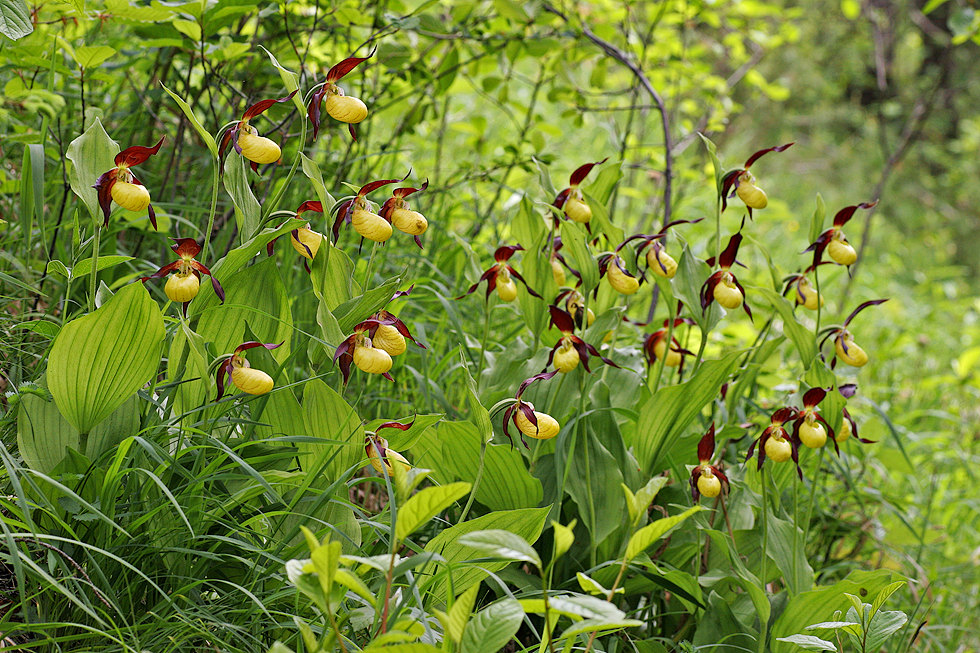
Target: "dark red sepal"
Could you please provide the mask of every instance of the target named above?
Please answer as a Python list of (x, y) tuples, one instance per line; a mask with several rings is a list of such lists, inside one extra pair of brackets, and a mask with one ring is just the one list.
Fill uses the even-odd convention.
[(111, 191), (112, 187), (116, 182), (116, 177), (117, 169), (114, 168), (102, 174), (93, 186), (97, 191), (99, 205), (103, 212), (104, 216), (104, 226), (108, 225), (112, 202)]
[(700, 301), (703, 311), (706, 311), (710, 304), (714, 301), (714, 297), (713, 293), (714, 289), (724, 276), (725, 270), (718, 270), (710, 275), (701, 288), (700, 295)]
[(848, 316), (843, 325), (846, 328), (853, 319), (863, 310), (871, 306), (879, 305), (889, 300), (886, 297), (885, 299), (871, 300), (862, 303)]
[(417, 192), (420, 192), (426, 190), (428, 186), (428, 181), (427, 178), (419, 188), (409, 187), (404, 187), (396, 189), (392, 192), (393, 196), (397, 198), (405, 198)]
[(293, 91), (284, 97), (276, 99), (268, 99), (262, 100), (254, 104), (247, 108), (242, 117), (242, 120), (249, 120), (261, 114), (277, 103), (281, 103), (289, 101), (298, 91)]
[(697, 450), (698, 460), (703, 463), (709, 462), (715, 451), (715, 425), (713, 421), (711, 426), (699, 442)]
[(571, 173), (569, 180), (569, 186), (574, 187), (580, 185), (591, 171), (594, 166), (599, 165), (607, 161), (609, 157), (607, 157), (602, 160), (597, 162), (584, 164)]
[(561, 309), (555, 305), (550, 305), (549, 308), (551, 318), (550, 325), (554, 326), (564, 333), (572, 333), (575, 329), (574, 321), (569, 313)]
[(412, 427), (416, 418), (414, 416), (411, 422), (404, 424), (396, 421), (386, 422), (381, 424), (376, 428), (376, 432), (377, 432), (384, 428), (392, 428), (397, 429), (402, 431), (406, 431)]
[(151, 156), (157, 154), (166, 137), (162, 136), (155, 146), (151, 147), (139, 146), (132, 146), (118, 153), (114, 158), (114, 162), (117, 166), (124, 165), (128, 167), (134, 166), (144, 162)]
[(767, 148), (756, 152), (747, 159), (744, 165), (744, 169), (748, 169), (753, 163), (766, 154), (772, 152), (781, 152), (792, 146), (796, 142), (791, 142), (784, 145)]
[(503, 262), (509, 260), (515, 252), (524, 250), (523, 246), (519, 245), (513, 245), (509, 246), (502, 246), (497, 248), (494, 253), (494, 259), (498, 262)]
[(307, 211), (312, 211), (323, 214), (323, 210), (321, 202), (317, 200), (306, 200), (296, 209), (296, 216), (299, 217), (303, 213)]
[(268, 343), (268, 344), (255, 341), (247, 341), (238, 346), (234, 351), (236, 355), (242, 352), (253, 348), (262, 347), (268, 350), (272, 350), (277, 348), (284, 344), (284, 341), (277, 344)]
[(544, 299), (528, 285), (526, 281), (512, 266), (506, 265), (506, 267), (512, 276), (521, 282), (526, 288), (529, 294), (537, 298)]
[(833, 223), (835, 227), (840, 228), (850, 220), (857, 209), (868, 209), (877, 205), (878, 200), (866, 203), (861, 203), (857, 205), (849, 206), (842, 209), (835, 215)]
[(823, 388), (817, 387), (811, 389), (804, 394), (802, 400), (805, 408), (811, 408), (816, 406), (822, 402), (826, 395), (826, 390)]
[(190, 266), (199, 273), (209, 276), (214, 291), (222, 304), (225, 300), (225, 293), (222, 286), (212, 274), (209, 269), (202, 264), (196, 261), (191, 261)]
[(216, 401), (221, 399), (224, 394), (225, 386), (225, 377), (227, 377), (227, 383), (232, 383), (232, 370), (233, 368), (230, 357), (226, 362), (219, 367), (216, 374), (216, 381), (218, 392), (216, 399)]
[(201, 247), (194, 238), (174, 238), (174, 243), (171, 247), (172, 251), (179, 256), (193, 258), (197, 256), (201, 251)]
[(349, 57), (335, 65), (327, 72), (326, 79), (326, 84), (331, 84), (337, 82), (345, 76), (361, 63), (372, 57), (377, 49), (377, 45), (368, 56), (360, 58), (356, 57)]
[(722, 269), (729, 269), (736, 261), (737, 253), (743, 237), (740, 231), (731, 237), (728, 244), (719, 257), (719, 264)]

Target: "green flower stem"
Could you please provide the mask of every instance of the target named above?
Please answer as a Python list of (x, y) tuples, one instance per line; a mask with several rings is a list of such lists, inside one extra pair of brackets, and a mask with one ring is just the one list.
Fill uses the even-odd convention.
[(266, 203), (259, 229), (267, 221), (282, 199), (288, 186), (298, 167), (305, 145), (308, 126), (308, 119), (303, 115), (300, 142), (300, 146), (298, 147), (289, 171), (284, 181), (276, 193), (271, 202)]
[(456, 525), (462, 524), (465, 520), (474, 501), (477, 490), (480, 485), (484, 471), (485, 465), (485, 459), (487, 447), (487, 441), (481, 438), (481, 447), (478, 468), (469, 496), (459, 519)]
[(98, 262), (100, 246), (101, 228), (96, 218), (94, 222), (95, 226), (94, 229), (92, 253), (91, 260), (89, 304), (89, 311), (93, 313), (96, 309), (96, 299), (98, 272)]
[(666, 364), (666, 360), (669, 354), (673, 336), (674, 327), (674, 323), (676, 315), (674, 306), (668, 306), (669, 310), (669, 320), (665, 337), (666, 344), (663, 357), (657, 361), (657, 365), (651, 394), (655, 394), (658, 390), (662, 378), (662, 374)]
[[(763, 466), (762, 473), (762, 505), (761, 509), (762, 531), (761, 560), (761, 566), (760, 581), (762, 585), (762, 590), (768, 601), (768, 596), (766, 588), (767, 566), (768, 530), (768, 513), (769, 509), (768, 500), (768, 491), (767, 470), (766, 466)], [(760, 628), (758, 653), (765, 653), (767, 636), (768, 623), (763, 623), (760, 614)]]
[(218, 194), (218, 188), (220, 181), (220, 160), (215, 156), (212, 161), (213, 163), (212, 186), (211, 201), (206, 231), (205, 231), (203, 243), (201, 251), (199, 255), (201, 262), (207, 261), (206, 255), (209, 245), (215, 219)]
[(373, 243), (370, 257), (367, 266), (364, 279), (362, 283), (362, 292), (367, 292), (369, 283), (371, 280), (371, 275), (377, 251), (378, 247), (378, 243)]
[(475, 378), (478, 384), (485, 366), (485, 358), (489, 333), (489, 329), (491, 317), (491, 312), (493, 308), (493, 303), (489, 297), (485, 306), (485, 313), (484, 326), (481, 341), (481, 347), (477, 370), (477, 374)]

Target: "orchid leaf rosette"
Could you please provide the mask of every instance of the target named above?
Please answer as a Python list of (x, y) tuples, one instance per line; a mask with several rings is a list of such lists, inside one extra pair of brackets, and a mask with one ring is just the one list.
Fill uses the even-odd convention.
[(112, 201), (130, 211), (139, 212), (146, 210), (153, 228), (157, 230), (157, 223), (149, 192), (138, 178), (132, 173), (131, 168), (144, 162), (151, 156), (157, 154), (166, 137), (162, 137), (153, 147), (132, 146), (118, 153), (114, 159), (116, 167), (100, 175), (93, 188), (97, 189), (98, 201), (104, 215), (104, 226), (108, 225)]
[(757, 151), (748, 158), (742, 168), (738, 168), (727, 172), (722, 178), (721, 185), (722, 213), (727, 207), (727, 200), (737, 196), (743, 201), (747, 208), (750, 219), (753, 209), (762, 210), (768, 205), (768, 199), (766, 193), (756, 183), (756, 179), (749, 169), (758, 159), (771, 152), (782, 152), (795, 144), (791, 142), (784, 145), (772, 147)]
[(343, 88), (336, 84), (361, 63), (372, 57), (374, 50), (366, 57), (349, 57), (330, 68), (326, 76), (326, 80), (314, 91), (307, 109), (309, 118), (313, 126), (313, 139), (317, 139), (321, 121), (321, 112), (325, 105), (326, 113), (339, 122), (348, 124), (348, 128), (352, 138), (357, 141), (354, 125), (363, 121), (368, 116), (368, 109), (364, 102), (355, 97), (348, 96)]
[(278, 162), (282, 155), (280, 146), (271, 139), (259, 135), (255, 127), (250, 124), (251, 120), (257, 117), (276, 104), (290, 101), (297, 91), (293, 91), (284, 97), (276, 99), (264, 99), (248, 107), (239, 121), (233, 123), (224, 134), (221, 145), (219, 155), (223, 157), (229, 143), (233, 144), (234, 150), (249, 161), (252, 169), (257, 171), (258, 165)]
[(183, 312), (186, 318), (187, 305), (199, 294), (200, 284), (200, 278), (202, 274), (210, 277), (213, 290), (222, 303), (225, 299), (225, 294), (221, 285), (208, 268), (194, 259), (201, 251), (202, 247), (193, 238), (177, 238), (171, 248), (179, 259), (160, 268), (152, 274), (141, 279), (144, 283), (150, 279), (170, 275), (165, 287), (165, 293), (170, 300), (182, 304)]

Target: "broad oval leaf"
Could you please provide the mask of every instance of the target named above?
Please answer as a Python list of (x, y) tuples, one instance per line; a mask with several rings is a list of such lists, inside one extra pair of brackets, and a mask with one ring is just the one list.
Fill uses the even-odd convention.
[(460, 537), (460, 543), (499, 558), (528, 562), (541, 569), (541, 560), (536, 551), (520, 536), (505, 530), (495, 529), (474, 532)]
[(128, 398), (152, 379), (160, 363), (161, 344), (165, 336), (164, 321), (158, 306), (149, 296), (142, 284), (134, 283), (125, 287), (99, 309), (64, 326), (52, 346), (49, 356), (47, 375), (48, 386), (58, 407), (67, 420), (82, 433), (87, 433), (110, 414)]
[(470, 492), (471, 484), (463, 482), (458, 482), (446, 485), (426, 488), (411, 497), (398, 511), (398, 517), (395, 532), (396, 539), (400, 541), (409, 535), (426, 522)]
[(508, 644), (520, 627), (524, 614), (520, 604), (516, 600), (508, 598), (489, 606), (474, 616), (464, 631), (460, 649), (460, 653), (483, 653), (493, 651), (498, 651)]
[(114, 157), (120, 150), (119, 145), (109, 137), (98, 118), (97, 117), (87, 130), (69, 144), (65, 156), (73, 164), (68, 173), (70, 185), (73, 191), (84, 203), (93, 219), (97, 219), (100, 214), (97, 192), (93, 186), (101, 175), (115, 167)]
[(681, 523), (691, 515), (701, 510), (701, 506), (694, 506), (681, 514), (657, 520), (635, 532), (629, 541), (625, 556), (628, 561), (634, 558), (674, 527)]

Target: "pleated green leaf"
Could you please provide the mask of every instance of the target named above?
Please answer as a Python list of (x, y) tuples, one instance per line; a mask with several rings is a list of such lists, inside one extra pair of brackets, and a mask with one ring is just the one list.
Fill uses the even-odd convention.
[(59, 409), (66, 419), (82, 433), (87, 433), (154, 377), (161, 360), (161, 345), (165, 335), (163, 318), (158, 306), (151, 298), (142, 284), (136, 283), (125, 287), (99, 309), (66, 325), (55, 340), (50, 350), (47, 374), (48, 386)]
[(463, 482), (458, 482), (446, 485), (426, 488), (414, 495), (399, 509), (397, 523), (395, 531), (397, 540), (401, 541), (422, 525), (464, 496), (470, 492), (471, 484)]

